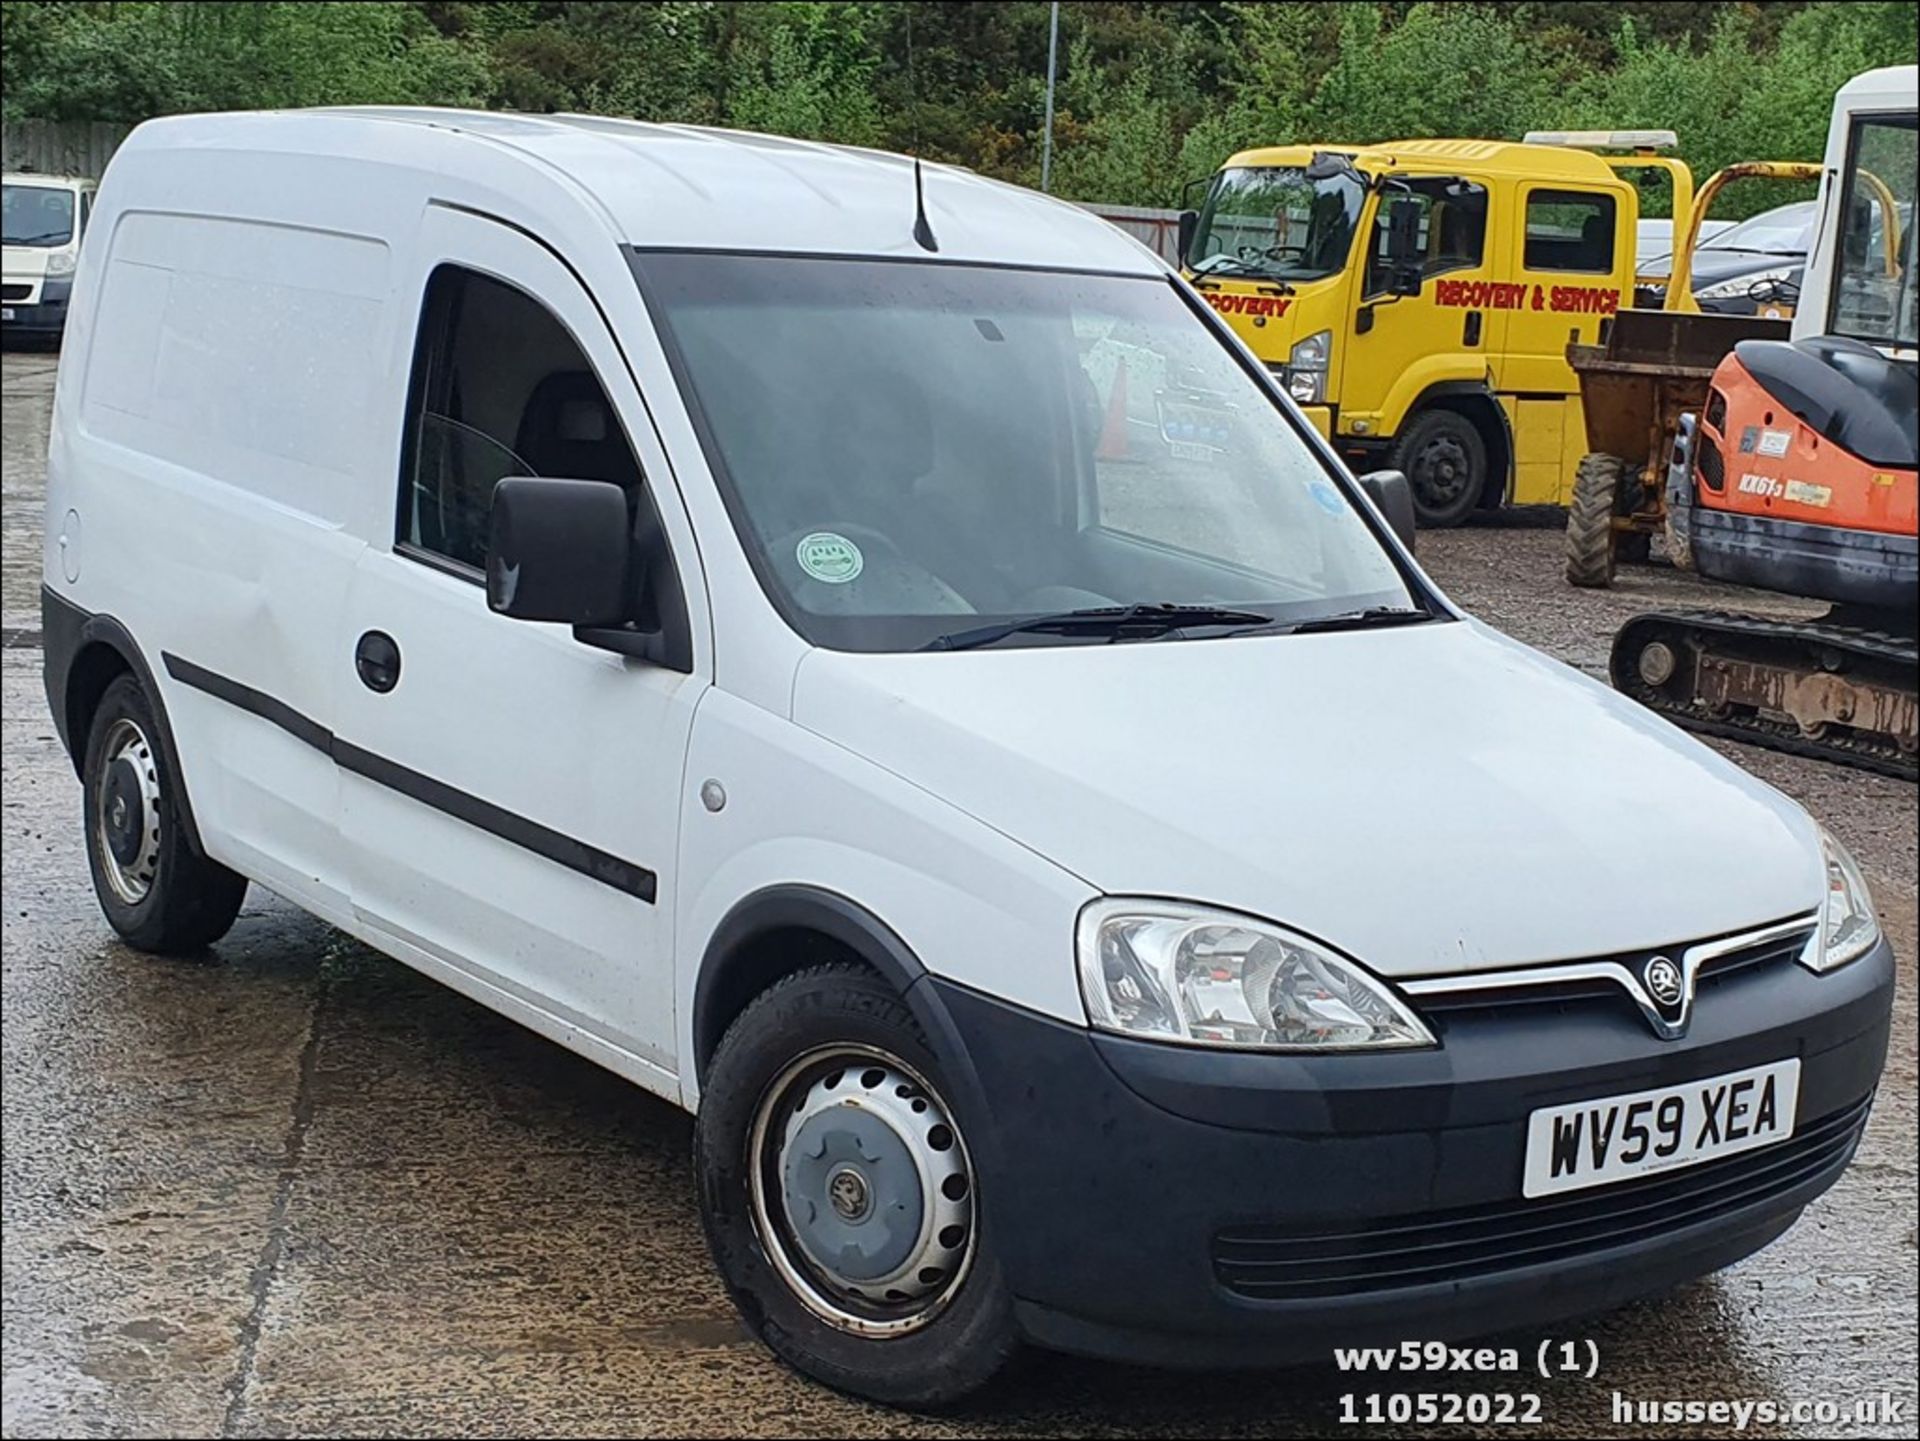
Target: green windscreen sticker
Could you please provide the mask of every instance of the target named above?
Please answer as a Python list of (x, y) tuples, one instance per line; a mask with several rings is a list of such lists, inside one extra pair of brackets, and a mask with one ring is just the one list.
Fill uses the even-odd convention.
[(854, 542), (835, 533), (822, 531), (808, 534), (798, 542), (796, 553), (798, 564), (809, 577), (827, 584), (843, 584), (853, 581), (861, 574), (864, 563), (862, 553)]

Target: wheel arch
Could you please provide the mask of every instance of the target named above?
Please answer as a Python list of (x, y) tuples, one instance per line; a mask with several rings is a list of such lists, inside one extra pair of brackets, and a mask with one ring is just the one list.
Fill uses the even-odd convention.
[(113, 616), (87, 612), (48, 589), (43, 589), (43, 642), (47, 699), (60, 737), (78, 777), (82, 778), (88, 737), (95, 713), (106, 690), (121, 674), (131, 674), (143, 690), (153, 711), (160, 745), (170, 774), (178, 779), (180, 793), (175, 802), (189, 846), (197, 856), (205, 854), (161, 690), (129, 628)]
[(912, 1010), (951, 1085), (977, 1093), (977, 1082), (949, 1018), (928, 987), (919, 984), (928, 973), (913, 951), (889, 925), (864, 906), (842, 894), (813, 885), (785, 884), (757, 890), (734, 904), (714, 930), (703, 951), (694, 990), (691, 1028), (693, 1075), (704, 1086), (709, 1063), (729, 1025), (751, 1001), (784, 976), (828, 957), (855, 959), (883, 978)]
[(1488, 509), (1500, 506), (1511, 497), (1514, 480), (1514, 446), (1511, 419), (1491, 388), (1481, 380), (1445, 380), (1429, 385), (1416, 396), (1396, 430), (1399, 435), (1421, 415), (1435, 409), (1451, 410), (1472, 424), (1485, 444), (1488, 457), (1488, 474), (1475, 508)]

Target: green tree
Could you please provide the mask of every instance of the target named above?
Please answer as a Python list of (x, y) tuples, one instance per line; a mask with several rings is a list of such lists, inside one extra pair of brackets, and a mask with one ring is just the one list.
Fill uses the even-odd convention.
[[(1040, 178), (1049, 4), (1041, 0), (972, 5), (949, 0), (391, 0), (231, 3), (148, 0), (1, 0), (0, 100), (5, 116), (132, 121), (179, 110), (389, 102), (584, 111), (750, 128), (903, 149), (1030, 185)], [(1483, 0), (1466, 4), (1210, 0), (1078, 0), (1063, 7), (1054, 188), (1079, 200), (1176, 204), (1184, 184), (1247, 146), (1307, 141), (1352, 143), (1420, 135), (1515, 137), (1536, 126), (1672, 127), (1699, 175), (1736, 159), (1818, 157), (1834, 89), (1858, 70), (1913, 59), (1914, 0), (1673, 5), (1653, 0)], [(1729, 190), (1729, 215), (1775, 202), (1764, 186)], [(1645, 207), (1658, 214), (1667, 197), (1649, 193)]]
[(730, 88), (726, 117), (730, 125), (801, 137), (865, 145), (877, 144), (884, 130), (873, 81), (880, 57), (871, 37), (877, 28), (874, 5), (812, 0), (783, 0), (754, 8), (754, 23), (736, 38), (727, 62), (739, 77)]

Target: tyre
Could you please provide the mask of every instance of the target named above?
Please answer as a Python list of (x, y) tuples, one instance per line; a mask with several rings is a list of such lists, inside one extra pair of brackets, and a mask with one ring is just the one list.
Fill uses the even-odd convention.
[(94, 889), (109, 923), (132, 947), (157, 954), (181, 954), (200, 950), (226, 934), (236, 917), (248, 889), (246, 879), (194, 851), (181, 819), (182, 791), (161, 746), (152, 703), (133, 675), (121, 675), (106, 688), (89, 727), (82, 768), (85, 842)]
[(1566, 577), (1569, 583), (1580, 588), (1605, 588), (1612, 583), (1616, 557), (1613, 521), (1630, 474), (1630, 463), (1618, 457), (1601, 453), (1589, 453), (1577, 466), (1566, 531)]
[(1464, 415), (1448, 409), (1430, 409), (1414, 417), (1406, 426), (1395, 449), (1393, 466), (1406, 474), (1413, 497), (1417, 524), (1423, 530), (1456, 527), (1481, 502), (1488, 476), (1488, 449), (1478, 429)]
[(709, 1066), (695, 1130), (695, 1159), (706, 1231), (714, 1261), (745, 1322), (782, 1361), (829, 1386), (870, 1400), (913, 1408), (944, 1406), (980, 1388), (1002, 1368), (1016, 1349), (1011, 1300), (981, 1224), (971, 1160), (936, 1063), (908, 1008), (880, 978), (852, 963), (807, 968), (780, 981), (753, 1001), (727, 1031)]

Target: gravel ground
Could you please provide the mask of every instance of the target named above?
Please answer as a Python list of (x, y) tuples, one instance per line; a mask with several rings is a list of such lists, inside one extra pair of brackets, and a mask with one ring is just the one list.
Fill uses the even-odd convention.
[[(52, 357), (8, 354), (4, 362), (4, 983), (4, 1431), (8, 1436), (178, 1434), (766, 1434), (898, 1436), (1353, 1434), (1338, 1421), (1341, 1395), (1397, 1389), (1311, 1368), (1249, 1377), (1192, 1377), (1036, 1356), (988, 1396), (952, 1416), (915, 1418), (847, 1401), (784, 1371), (742, 1335), (708, 1266), (695, 1214), (686, 1117), (256, 890), (216, 964), (151, 961), (112, 940), (89, 893), (77, 824), (78, 789), (44, 709), (36, 644), (42, 468)], [(1544, 1392), (1539, 1434), (1581, 1436), (1617, 1429), (1615, 1400), (1842, 1402), (1887, 1394), (1905, 1409), (1896, 1423), (1847, 1429), (1816, 1419), (1750, 1426), (1759, 1435), (1913, 1435), (1916, 1410), (1915, 787), (1728, 743), (1723, 751), (1813, 809), (1862, 859), (1901, 959), (1902, 1002), (1881, 1099), (1853, 1169), (1781, 1242), (1729, 1271), (1577, 1328), (1602, 1357), (1595, 1380), (1541, 1384), (1514, 1377), (1430, 1376), (1401, 1390)], [(1450, 593), (1481, 616), (1569, 663), (1600, 673), (1611, 631), (1631, 612), (1669, 602), (1793, 608), (1747, 592), (1719, 594), (1669, 570), (1630, 569), (1611, 593), (1575, 593), (1559, 581), (1559, 536), (1550, 519), (1422, 537), (1422, 558)], [(1728, 1425), (1653, 1427), (1655, 1434), (1726, 1434)]]

